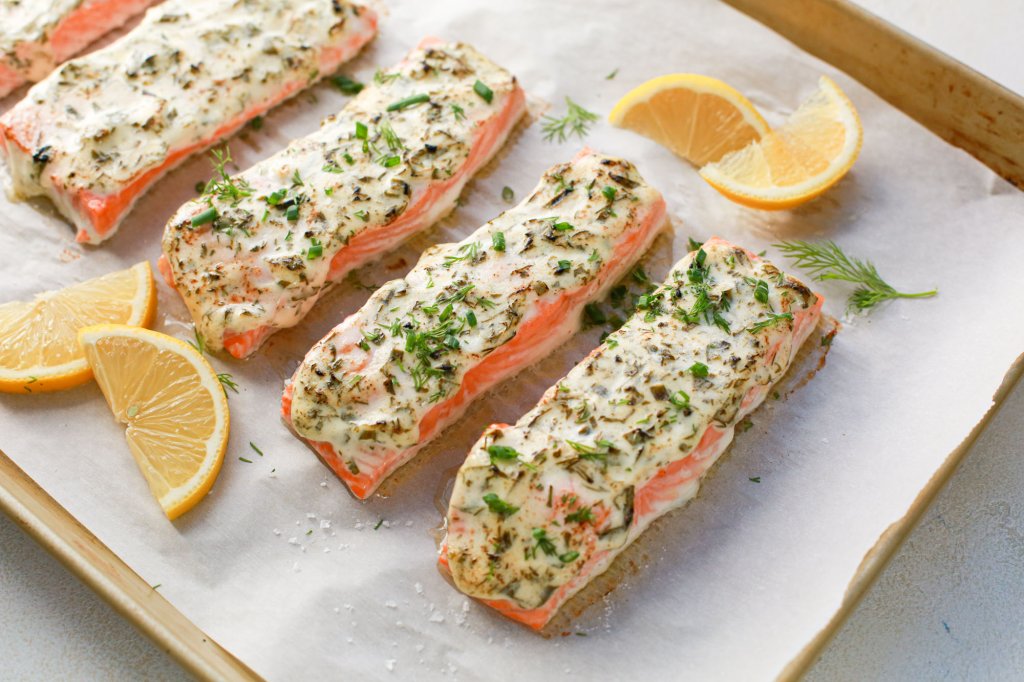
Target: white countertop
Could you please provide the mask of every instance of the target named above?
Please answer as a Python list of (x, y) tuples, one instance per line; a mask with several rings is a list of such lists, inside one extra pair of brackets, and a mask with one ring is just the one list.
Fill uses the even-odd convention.
[[(1013, 679), (1024, 669), (1024, 531), (1024, 384), (1018, 385), (958, 471), (810, 673), (811, 680), (968, 679)], [(189, 676), (46, 553), (5, 516), (0, 518), (0, 680), (113, 679), (180, 680)], [(859, 0), (860, 4), (1018, 92), (1024, 92), (1024, 46), (1019, 37), (1023, 24), (1018, 0)]]

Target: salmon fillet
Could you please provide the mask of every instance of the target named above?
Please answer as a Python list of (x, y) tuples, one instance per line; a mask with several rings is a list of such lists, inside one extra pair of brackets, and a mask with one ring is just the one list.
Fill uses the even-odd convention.
[(343, 321), (309, 351), (283, 395), (282, 414), (298, 436), (307, 441), (359, 499), (366, 499), (387, 477), (460, 416), (475, 396), (543, 358), (577, 332), (583, 306), (601, 295), (646, 250), (665, 222), (664, 200), (628, 162), (585, 150), (574, 161), (550, 168), (531, 195), (459, 243), (431, 246), (405, 278), (391, 281), (375, 292), (361, 309)]
[(0, 97), (4, 97), (23, 83), (38, 81), (51, 72), (55, 67), (107, 33), (121, 26), (129, 19), (159, 0), (2, 0), (0, 4)]
[(77, 229), (77, 241), (97, 244), (110, 237), (141, 194), (169, 169), (335, 69), (350, 58), (376, 34), (376, 15), (369, 9), (346, 0), (304, 0), (286, 3), (270, 0), (168, 0), (149, 12), (136, 28), (107, 47), (62, 65), (30, 90), (27, 97), (0, 118), (0, 147), (10, 167), (12, 198), (46, 196)]
[(209, 188), (205, 195), (184, 205), (170, 220), (165, 231), (161, 269), (183, 297), (199, 331), (212, 349), (225, 349), (236, 358), (248, 357), (272, 332), (298, 324), (330, 286), (353, 269), (385, 253), (416, 232), (423, 231), (452, 210), (466, 182), (497, 153), (524, 112), (526, 99), (515, 77), (467, 45), (427, 39), (389, 72), (379, 72), (377, 78), (314, 134), (295, 141), (284, 150), (230, 180), (238, 191)]
[(720, 239), (712, 239), (680, 261), (657, 291), (640, 299), (636, 314), (546, 393), (538, 404), (514, 425), (496, 424), (487, 428), (458, 472), (447, 516), (447, 533), (439, 559), (458, 589), (530, 628), (541, 629), (569, 598), (609, 567), (612, 561), (658, 517), (695, 497), (702, 477), (730, 444), (736, 424), (760, 404), (789, 367), (798, 350), (817, 324), (824, 299), (765, 261)]

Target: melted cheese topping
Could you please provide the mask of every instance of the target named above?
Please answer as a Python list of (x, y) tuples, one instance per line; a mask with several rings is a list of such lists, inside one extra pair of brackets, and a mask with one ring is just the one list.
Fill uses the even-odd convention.
[[(513, 76), (466, 44), (444, 44), (414, 50), (400, 65), (379, 76), (338, 114), (325, 120), (321, 129), (238, 176), (233, 182), (244, 189), (244, 196), (209, 194), (182, 207), (168, 224), (163, 245), (177, 286), (199, 328), (215, 349), (221, 347), (226, 332), (239, 333), (261, 327), (283, 328), (293, 326), (304, 316), (327, 287), (352, 269), (450, 212), (466, 181), (501, 145), (521, 113), (521, 92)], [(508, 120), (491, 126), (504, 126), (496, 139), (478, 140), (478, 131), (512, 105), (518, 106)], [(197, 227), (191, 219), (213, 207), (218, 218)], [(348, 248), (376, 231), (372, 248)], [(491, 92), (490, 102), (473, 89), (478, 81)], [(416, 205), (415, 215), (405, 213)]]
[[(296, 431), (308, 440), (328, 442), (342, 455), (352, 473), (377, 468), (396, 452), (409, 452), (437, 433), (420, 431), (425, 415), (458, 392), (468, 372), (520, 334), (538, 314), (547, 326), (530, 338), (520, 357), (503, 357), (482, 381), (488, 385), (549, 352), (578, 328), (580, 309), (627, 268), (656, 235), (663, 203), (659, 193), (644, 182), (630, 163), (591, 153), (549, 170), (531, 196), (458, 243), (433, 246), (405, 278), (386, 283), (361, 309), (312, 348), (295, 375), (291, 416)], [(567, 308), (557, 308), (568, 294), (580, 294)]]
[[(783, 376), (797, 348), (809, 332), (805, 318), (817, 316), (817, 297), (799, 282), (781, 273), (773, 265), (717, 239), (679, 261), (664, 284), (642, 300), (635, 315), (545, 395), (541, 403), (512, 426), (492, 426), (475, 445), (459, 472), (449, 508), (448, 562), (457, 587), (473, 597), (510, 600), (525, 610), (540, 607), (559, 589), (580, 590), (588, 576), (599, 572), (656, 517), (695, 495), (700, 477), (728, 445), (736, 422), (760, 403), (770, 386)], [(674, 465), (682, 469), (666, 478), (665, 469)], [(654, 480), (658, 493), (643, 489)]]
[(148, 13), (138, 27), (106, 48), (68, 62), (30, 90), (28, 97), (4, 118), (32, 117), (31, 155), (12, 168), (14, 194), (26, 197), (45, 193), (52, 185), (61, 194), (111, 195), (149, 169), (161, 166), (172, 152), (202, 142), (228, 122), (245, 123), (248, 110), (301, 83), (317, 79), (325, 51), (344, 43), (350, 36), (369, 31), (360, 18), (361, 6), (340, 0), (202, 0), (168, 0)]

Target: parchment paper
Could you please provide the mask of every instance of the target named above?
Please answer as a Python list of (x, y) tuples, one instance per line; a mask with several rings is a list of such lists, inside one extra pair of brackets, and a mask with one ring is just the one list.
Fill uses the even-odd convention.
[[(748, 95), (775, 124), (814, 89), (819, 74), (832, 75), (858, 106), (865, 128), (864, 151), (850, 175), (823, 198), (793, 212), (765, 214), (732, 205), (707, 186), (691, 168), (651, 142), (599, 122), (586, 144), (631, 159), (668, 200), (676, 237), (658, 243), (647, 267), (658, 278), (686, 250), (686, 237), (724, 236), (786, 264), (769, 246), (779, 238), (833, 238), (853, 254), (872, 259), (891, 283), (909, 290), (941, 289), (936, 300), (895, 302), (866, 317), (846, 321), (820, 374), (799, 390), (760, 409), (693, 505), (656, 523), (624, 570), (618, 588), (575, 620), (568, 632), (588, 635), (543, 639), (455, 593), (435, 569), (436, 503), (469, 446), (489, 421), (513, 421), (596, 343), (596, 331), (582, 335), (541, 365), (480, 400), (461, 421), (368, 503), (359, 503), (278, 420), (280, 390), (306, 348), (365, 300), (368, 291), (348, 283), (323, 300), (302, 326), (278, 336), (250, 363), (214, 360), (219, 371), (233, 372), (242, 392), (230, 396), (232, 435), (225, 466), (209, 498), (174, 524), (155, 505), (97, 388), (91, 384), (63, 394), (0, 397), (0, 446), (61, 503), (206, 632), (268, 679), (602, 679), (772, 679), (828, 621), (867, 550), (908, 508), (925, 482), (985, 412), (1004, 373), (1024, 347), (1023, 196), (964, 153), (945, 144), (860, 86), (729, 7), (710, 0), (621, 2), (388, 1), (378, 41), (346, 72), (368, 81), (377, 66), (390, 66), (425, 35), (466, 40), (517, 74), (532, 97), (564, 112), (564, 95), (604, 115), (623, 92), (656, 74), (691, 71), (720, 77)], [(0, 299), (18, 299), (157, 256), (163, 221), (210, 171), (200, 158), (171, 174), (143, 199), (115, 239), (98, 249), (76, 246), (72, 230), (44, 206), (0, 204)], [(502, 186), (523, 198), (546, 167), (572, 156), (581, 143), (548, 144), (535, 123), (516, 135), (505, 152), (467, 191), (464, 205), (442, 225), (358, 275), (364, 284), (400, 276), (428, 243), (458, 239), (503, 209)], [(267, 156), (344, 104), (346, 98), (322, 84), (270, 114), (261, 132), (247, 131), (230, 142), (235, 157), (243, 167)], [(159, 329), (185, 338), (192, 332), (178, 297), (161, 283)], [(825, 284), (826, 311), (841, 317), (848, 286)]]

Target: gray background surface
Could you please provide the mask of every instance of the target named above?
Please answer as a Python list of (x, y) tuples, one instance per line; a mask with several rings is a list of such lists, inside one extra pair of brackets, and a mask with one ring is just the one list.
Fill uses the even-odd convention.
[[(1024, 443), (1024, 387), (1018, 386), (895, 558), (812, 670), (811, 680), (957, 679), (1013, 679), (1024, 669), (1024, 609), (1021, 592), (1024, 584), (1024, 469), (1018, 464)], [(184, 672), (43, 551), (9, 519), (0, 517), (0, 680), (115, 679), (187, 680)], [(858, 0), (864, 6), (1018, 92), (1024, 92), (1024, 45), (1018, 40), (1021, 23), (1018, 0)]]

